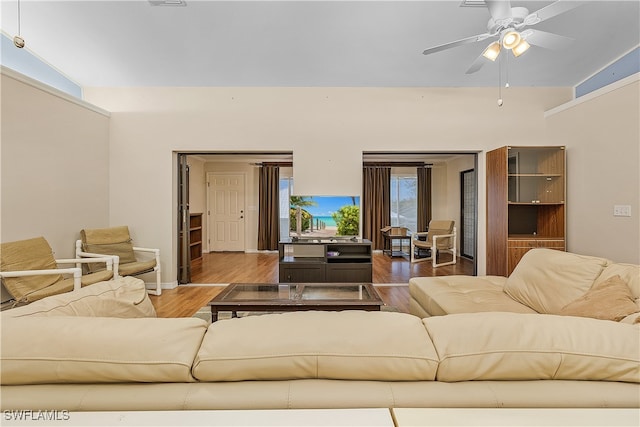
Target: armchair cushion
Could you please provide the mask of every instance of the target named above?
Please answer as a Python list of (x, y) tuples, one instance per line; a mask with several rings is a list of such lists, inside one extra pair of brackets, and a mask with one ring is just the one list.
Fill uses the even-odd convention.
[(156, 259), (148, 260), (130, 263), (124, 264), (119, 265), (119, 275), (124, 276), (130, 275), (139, 274), (152, 271), (156, 265)]
[(18, 297), (15, 295), (7, 288), (17, 301), (17, 305), (24, 303), (31, 303), (41, 299), (59, 294), (72, 292), (74, 289), (74, 282), (73, 278), (64, 278), (44, 288), (29, 292), (22, 297)]
[[(84, 229), (80, 231), (83, 251), (93, 253), (105, 255), (117, 255), (120, 259), (120, 264), (132, 263), (137, 261), (134, 253), (133, 246), (129, 231), (127, 226), (120, 226), (111, 228), (95, 229)], [(102, 265), (96, 264), (88, 264), (88, 268), (91, 273), (99, 270)]]
[[(433, 236), (446, 235), (452, 234), (455, 222), (452, 220), (431, 220), (429, 224), (429, 231), (428, 229), (426, 240), (414, 240), (413, 244), (418, 247), (423, 248), (431, 248), (433, 241)], [(437, 239), (437, 249), (448, 249), (453, 246), (452, 237)]]
[[(25, 240), (4, 243), (0, 244), (0, 267), (2, 271), (12, 271), (58, 269), (57, 263), (54, 258), (52, 249), (44, 237), (39, 237)], [(51, 275), (18, 277), (12, 278), (3, 278), (4, 285), (16, 300), (20, 300), (27, 295), (45, 290), (56, 283), (56, 289), (46, 290), (50, 295), (60, 292), (73, 290), (73, 281), (68, 281), (68, 289), (66, 284), (57, 284), (62, 281), (62, 275), (58, 274)], [(28, 300), (37, 299), (33, 294)]]
[(81, 278), (81, 286), (83, 287), (94, 284), (100, 282), (109, 280), (113, 278), (113, 270), (103, 270), (94, 273), (84, 274)]

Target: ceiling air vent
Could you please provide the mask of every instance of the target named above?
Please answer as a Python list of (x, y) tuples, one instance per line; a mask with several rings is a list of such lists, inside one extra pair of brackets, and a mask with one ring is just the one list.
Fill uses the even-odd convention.
[(185, 0), (148, 0), (151, 5), (154, 6), (170, 6), (179, 7), (186, 6), (187, 4)]
[(486, 4), (484, 0), (462, 0), (460, 7), (486, 7)]

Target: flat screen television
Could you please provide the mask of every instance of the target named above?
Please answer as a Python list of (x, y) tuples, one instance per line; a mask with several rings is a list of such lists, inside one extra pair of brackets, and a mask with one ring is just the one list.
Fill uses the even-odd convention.
[(289, 223), (290, 237), (318, 239), (327, 238), (350, 238), (360, 236), (360, 196), (290, 196), (290, 210)]

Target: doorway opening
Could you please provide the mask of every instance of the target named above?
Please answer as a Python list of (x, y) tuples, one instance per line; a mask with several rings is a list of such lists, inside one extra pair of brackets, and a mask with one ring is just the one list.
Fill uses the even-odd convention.
[(192, 270), (201, 259), (203, 254), (211, 252), (248, 253), (257, 252), (258, 214), (258, 169), (264, 163), (274, 163), (287, 164), (292, 162), (293, 152), (178, 152), (178, 225), (177, 229), (178, 243), (178, 284), (192, 283)]
[[(178, 156), (178, 199), (176, 204), (178, 211), (178, 284), (192, 284), (192, 269), (196, 268), (199, 277), (207, 277), (202, 270), (232, 267), (238, 272), (232, 274), (234, 281), (240, 281), (247, 270), (261, 271), (256, 275), (269, 282), (273, 276), (277, 282), (277, 271), (272, 276), (257, 258), (264, 256), (273, 258), (274, 253), (258, 250), (259, 167), (266, 163), (293, 164), (293, 152), (180, 152)], [(466, 203), (463, 210), (460, 201), (463, 193), (462, 172), (477, 169), (477, 152), (364, 152), (363, 162), (393, 163), (396, 188), (403, 190), (396, 193), (394, 218), (400, 221), (405, 219), (412, 223), (418, 220), (407, 213), (414, 204), (409, 200), (414, 179), (411, 174), (415, 167), (406, 165), (419, 161), (428, 165), (432, 172), (432, 219), (456, 218), (460, 236), (465, 236), (464, 243), (460, 242), (461, 255), (466, 257), (471, 254), (472, 270), (463, 274), (477, 274), (476, 258), (477, 244), (477, 176), (465, 175), (464, 181), (473, 183), (464, 191)], [(214, 252), (223, 256), (225, 260), (214, 265), (205, 264), (201, 259)], [(282, 180), (292, 180), (292, 167), (281, 167)], [(205, 279), (196, 283), (210, 284), (223, 282), (212, 282)], [(470, 228), (463, 225), (471, 220)]]
[[(459, 255), (473, 262), (473, 275), (477, 274), (477, 263), (475, 255), (477, 251), (477, 174), (478, 152), (363, 152), (363, 164), (378, 167), (389, 167), (391, 178), (389, 224), (383, 225), (407, 228), (411, 234), (426, 232), (430, 219), (441, 220), (454, 220), (458, 233), (457, 247), (461, 248)], [(417, 193), (421, 187), (426, 189), (420, 191), (420, 198)], [(464, 196), (465, 205), (460, 202)]]

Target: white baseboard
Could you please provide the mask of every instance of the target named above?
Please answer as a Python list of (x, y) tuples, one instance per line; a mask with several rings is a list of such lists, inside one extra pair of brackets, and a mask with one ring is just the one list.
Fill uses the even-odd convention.
[(188, 283), (190, 284), (185, 284), (180, 286), (195, 287), (224, 287), (228, 286), (229, 283), (222, 283), (202, 284), (198, 283), (194, 284), (195, 283)]
[[(178, 287), (178, 281), (174, 281), (172, 282), (164, 283), (166, 282), (161, 282), (161, 289), (166, 290), (164, 289), (168, 290), (173, 289)], [(155, 282), (145, 282), (145, 287), (148, 289), (153, 290), (157, 287), (156, 286)]]

